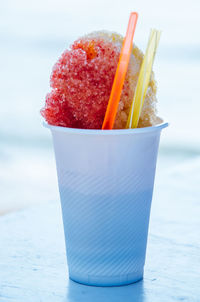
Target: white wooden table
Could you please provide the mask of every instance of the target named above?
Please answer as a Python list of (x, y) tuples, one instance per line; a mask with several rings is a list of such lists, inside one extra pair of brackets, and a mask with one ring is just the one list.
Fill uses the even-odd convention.
[(0, 302), (7, 302), (58, 302), (108, 302), (141, 302), (200, 301), (200, 194), (199, 190), (200, 178), (200, 161), (198, 158), (192, 166), (182, 166), (165, 175), (158, 174), (156, 180), (156, 186), (153, 200), (145, 269), (144, 280), (128, 286), (108, 288), (91, 287), (78, 284), (68, 279), (65, 255), (64, 240), (59, 202), (48, 203), (21, 211), (0, 217)]

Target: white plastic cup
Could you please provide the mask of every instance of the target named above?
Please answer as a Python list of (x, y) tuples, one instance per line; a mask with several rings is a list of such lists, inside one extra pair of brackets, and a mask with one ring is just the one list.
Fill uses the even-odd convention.
[(52, 132), (56, 161), (59, 187), (62, 210), (69, 273), (69, 277), (73, 280), (83, 284), (101, 286), (113, 286), (129, 284), (137, 281), (143, 278), (149, 220), (160, 134), (163, 128), (167, 127), (167, 122), (155, 126), (137, 129), (109, 130), (94, 130), (76, 129), (54, 126), (44, 124)]

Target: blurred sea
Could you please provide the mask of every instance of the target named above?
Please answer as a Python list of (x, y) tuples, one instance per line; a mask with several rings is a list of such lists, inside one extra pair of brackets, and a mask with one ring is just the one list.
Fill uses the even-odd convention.
[(157, 181), (164, 181), (164, 176), (177, 166), (193, 164), (200, 154), (199, 117), (200, 108), (199, 91), (200, 67), (200, 23), (199, 18), (200, 4), (199, 0), (183, 1), (171, 1), (164, 2), (157, 0), (148, 1), (143, 0), (129, 1), (114, 1), (109, 0), (93, 1), (89, 0), (83, 1), (45, 0), (41, 1), (37, 0), (32, 2), (23, 0), (1, 0), (0, 21), (0, 72), (1, 94), (0, 127), (0, 189), (1, 193), (0, 204), (0, 213), (17, 209), (34, 203), (58, 199), (58, 192), (56, 182), (56, 173), (50, 133), (42, 127), (42, 119), (39, 112), (44, 103), (46, 93), (50, 90), (49, 85), (49, 79), (52, 67), (62, 52), (78, 37), (93, 30), (106, 29), (125, 34), (130, 11), (139, 11), (139, 19), (134, 41), (144, 52), (147, 42), (150, 28), (162, 29), (162, 35), (154, 66), (155, 73), (158, 85), (158, 105), (159, 115), (170, 123), (170, 127), (163, 131), (157, 171)]

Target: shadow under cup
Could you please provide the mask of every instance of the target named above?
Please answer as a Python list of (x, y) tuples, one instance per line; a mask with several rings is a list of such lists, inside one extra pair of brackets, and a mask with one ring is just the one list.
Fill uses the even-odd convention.
[(116, 130), (92, 130), (76, 129), (54, 126), (44, 124), (52, 132), (57, 169), (58, 179), (62, 210), (69, 274), (71, 279), (83, 284), (101, 286), (112, 286), (129, 284), (142, 279), (145, 259), (149, 219), (158, 149), (161, 130), (168, 126), (167, 122), (155, 126), (144, 128)]

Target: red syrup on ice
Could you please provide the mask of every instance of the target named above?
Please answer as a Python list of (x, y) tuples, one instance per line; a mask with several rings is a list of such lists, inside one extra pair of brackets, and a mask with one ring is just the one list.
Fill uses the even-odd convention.
[(50, 82), (52, 90), (46, 97), (45, 107), (41, 111), (41, 113), (48, 123), (54, 125), (68, 127), (91, 129), (100, 129), (102, 125), (109, 98), (120, 53), (120, 48), (115, 46), (111, 41), (104, 41), (104, 38), (93, 39), (85, 37), (74, 42), (70, 49), (65, 51), (53, 68)]

